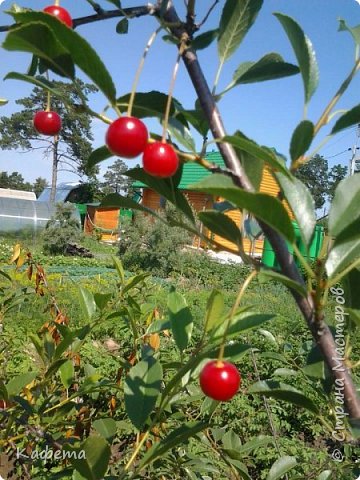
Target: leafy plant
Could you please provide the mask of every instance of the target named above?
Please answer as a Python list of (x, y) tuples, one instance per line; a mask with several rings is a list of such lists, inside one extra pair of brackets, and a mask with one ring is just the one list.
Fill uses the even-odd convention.
[(54, 215), (48, 222), (42, 234), (43, 248), (44, 253), (53, 255), (54, 254), (65, 254), (68, 243), (80, 241), (81, 233), (79, 222), (75, 216), (75, 207), (71, 204), (62, 204), (60, 203), (56, 205), (56, 210)]

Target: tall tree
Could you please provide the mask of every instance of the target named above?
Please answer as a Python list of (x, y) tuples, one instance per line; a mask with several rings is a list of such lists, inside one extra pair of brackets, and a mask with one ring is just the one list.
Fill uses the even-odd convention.
[(49, 186), (48, 182), (45, 178), (39, 177), (37, 177), (33, 185), (33, 190), (35, 193), (37, 198), (38, 198), (44, 189)]
[(326, 202), (328, 194), (328, 161), (322, 156), (318, 154), (313, 157), (305, 164), (295, 172), (295, 176), (301, 180), (309, 189), (314, 198), (316, 210), (317, 209), (321, 208)]
[(122, 159), (117, 159), (112, 165), (108, 167), (106, 173), (104, 174), (103, 191), (104, 194), (107, 194), (115, 192), (118, 193), (121, 191), (127, 193), (132, 183), (130, 179), (123, 174), (129, 169)]
[(16, 190), (23, 190), (32, 191), (33, 189), (31, 183), (27, 182), (25, 182), (23, 176), (18, 172), (13, 172), (9, 175), (8, 173), (3, 171), (4, 172), (0, 172), (0, 188), (6, 188)]
[[(60, 170), (76, 173), (81, 177), (85, 175), (92, 176), (98, 172), (96, 168), (89, 171), (86, 167), (86, 161), (92, 150), (92, 144), (93, 136), (91, 130), (91, 116), (79, 106), (88, 95), (98, 90), (92, 85), (86, 84), (80, 80), (73, 83), (66, 83), (59, 81), (52, 82), (52, 87), (59, 92), (60, 97), (51, 98), (51, 109), (57, 112), (62, 119), (62, 128), (60, 134), (54, 137), (46, 137), (37, 133), (33, 126), (32, 120), (36, 111), (45, 110), (47, 103), (47, 93), (42, 89), (35, 87), (30, 96), (15, 101), (22, 109), (8, 117), (4, 116), (0, 117), (0, 148), (6, 150), (19, 149), (26, 152), (35, 149), (42, 151), (44, 155), (52, 160), (52, 179), (51, 183), (52, 191), (51, 199), (54, 199), (56, 189), (57, 175)], [(82, 100), (79, 95), (80, 88)]]
[(334, 197), (336, 187), (337, 187), (338, 183), (346, 177), (348, 172), (348, 168), (346, 166), (342, 166), (339, 164), (335, 164), (332, 168), (329, 173), (328, 178), (328, 198), (331, 202), (332, 201)]
[(335, 190), (339, 182), (346, 177), (348, 169), (340, 164), (334, 165), (329, 171), (328, 161), (322, 156), (317, 154), (313, 157), (304, 165), (295, 172), (295, 176), (301, 180), (309, 189), (315, 201), (315, 205), (316, 209), (323, 207), (327, 200), (331, 201), (333, 199)]

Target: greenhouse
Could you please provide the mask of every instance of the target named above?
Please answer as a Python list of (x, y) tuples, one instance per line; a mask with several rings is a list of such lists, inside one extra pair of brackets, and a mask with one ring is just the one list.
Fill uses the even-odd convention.
[(54, 208), (50, 203), (12, 198), (0, 198), (0, 233), (17, 232), (25, 229), (36, 233), (37, 230), (44, 228), (48, 220), (50, 219), (54, 212)]

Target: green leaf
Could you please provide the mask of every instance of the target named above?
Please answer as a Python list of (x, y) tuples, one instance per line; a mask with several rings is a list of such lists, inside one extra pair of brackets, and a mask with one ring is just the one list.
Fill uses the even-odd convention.
[(219, 30), (218, 29), (214, 29), (203, 33), (199, 35), (192, 39), (191, 44), (191, 45), (195, 50), (199, 50), (207, 48), (213, 41), (217, 38)]
[(107, 1), (115, 6), (120, 9), (122, 8), (121, 5), (121, 4), (120, 0), (107, 0)]
[(195, 221), (192, 210), (184, 194), (178, 189), (175, 186), (172, 179), (160, 179), (148, 174), (141, 168), (134, 168), (126, 171), (125, 175), (135, 180), (137, 180), (143, 183), (164, 197), (175, 206), (193, 223), (195, 223)]
[(19, 375), (13, 378), (5, 385), (8, 396), (9, 397), (15, 396), (19, 394), (23, 388), (29, 384), (36, 378), (37, 374), (37, 372), (28, 372), (21, 375)]
[[(86, 325), (83, 327), (74, 331), (70, 331), (67, 327), (62, 326), (64, 325), (57, 325), (58, 329), (63, 336), (63, 340), (57, 345), (54, 355), (54, 360), (59, 359), (64, 352), (72, 345), (76, 339), (83, 340), (90, 332), (90, 326)], [(79, 346), (77, 348), (73, 345), (72, 349), (73, 353), (79, 349), (81, 345), (81, 342), (79, 342)]]
[(150, 355), (131, 368), (125, 380), (124, 391), (126, 412), (134, 426), (139, 430), (141, 430), (154, 407), (160, 391), (163, 376), (162, 365)]
[(225, 307), (224, 300), (224, 296), (220, 291), (216, 290), (212, 290), (207, 302), (205, 324), (205, 331), (207, 332), (218, 326), (223, 319), (224, 305)]
[(344, 291), (345, 303), (346, 307), (360, 310), (360, 269), (357, 268), (348, 273), (341, 281)]
[(90, 169), (103, 161), (108, 159), (112, 157), (113, 155), (106, 146), (103, 146), (98, 148), (93, 151), (92, 152), (88, 158), (86, 164), (88, 169)]
[[(168, 94), (157, 91), (151, 91), (149, 92), (137, 92), (134, 101), (132, 111), (132, 115), (138, 118), (153, 117), (162, 118), (166, 109)], [(174, 98), (172, 98), (170, 109), (170, 117), (173, 117), (178, 110), (182, 111), (183, 109), (180, 102)], [(123, 110), (127, 109), (130, 98), (130, 94), (127, 94), (117, 99), (117, 105)]]
[(315, 344), (308, 354), (306, 361), (306, 365), (302, 369), (305, 374), (309, 377), (314, 378), (325, 380), (326, 376), (327, 376), (327, 372), (323, 356), (318, 346)]
[[(238, 334), (252, 329), (258, 327), (264, 323), (276, 317), (276, 314), (260, 314), (254, 313), (250, 311), (241, 311), (232, 318), (230, 327), (228, 331), (227, 338), (230, 339)], [(226, 326), (227, 318), (214, 332), (211, 339), (213, 341), (221, 340), (223, 336)]]
[(355, 27), (348, 27), (344, 19), (340, 18), (338, 19), (339, 23), (339, 26), (338, 31), (348, 31), (352, 36), (354, 40), (357, 45), (360, 45), (360, 25), (359, 25)]
[(171, 324), (169, 320), (155, 320), (155, 321), (151, 323), (146, 331), (146, 335), (149, 335), (155, 333), (159, 333), (165, 330), (170, 330), (171, 328)]
[(263, 281), (270, 280), (278, 281), (287, 287), (295, 291), (304, 297), (307, 297), (307, 291), (305, 286), (294, 281), (290, 279), (284, 275), (277, 272), (271, 270), (261, 269), (260, 273), (258, 276), (259, 281)]
[(185, 299), (182, 295), (175, 291), (169, 293), (167, 303), (169, 317), (171, 324), (171, 329), (177, 346), (181, 352), (186, 349), (190, 340), (193, 328), (193, 318)]
[(218, 211), (214, 210), (206, 210), (198, 213), (198, 217), (203, 224), (207, 228), (212, 232), (234, 243), (239, 247), (242, 243), (242, 238), (241, 233), (239, 228), (232, 219), (228, 216)]
[(94, 296), (94, 300), (96, 304), (96, 306), (100, 309), (98, 310), (103, 310), (107, 305), (111, 299), (112, 298), (112, 294), (110, 293), (105, 293), (103, 294), (99, 293), (95, 293)]
[(237, 148), (241, 151), (244, 151), (256, 158), (263, 161), (273, 169), (281, 172), (285, 175), (290, 176), (290, 174), (284, 163), (280, 161), (278, 157), (275, 152), (271, 149), (264, 147), (260, 146), (256, 143), (238, 132), (233, 136), (227, 136), (223, 137), (222, 141), (230, 144)]
[[(32, 36), (39, 39), (31, 38), (34, 44), (40, 43), (39, 48), (46, 51), (47, 46), (45, 37), (44, 39), (39, 29), (45, 28), (50, 29), (57, 42), (65, 49), (66, 55), (70, 54), (73, 62), (87, 75), (109, 100), (112, 105), (115, 101), (116, 97), (116, 91), (111, 77), (101, 59), (88, 43), (81, 36), (54, 17), (42, 12), (30, 11), (32, 12), (11, 13), (15, 20), (29, 28)], [(46, 60), (54, 63), (54, 57), (47, 58), (45, 55)], [(30, 53), (38, 54), (35, 50)], [(43, 54), (37, 56), (44, 58)]]
[(271, 380), (265, 380), (263, 381), (259, 381), (249, 387), (248, 392), (251, 393), (256, 393), (274, 398), (305, 408), (313, 413), (318, 414), (319, 412), (318, 407), (307, 397), (303, 393), (291, 386), (277, 381)]
[(188, 122), (196, 129), (203, 138), (206, 136), (209, 130), (209, 125), (204, 113), (201, 109), (196, 109), (194, 110), (185, 110), (181, 113), (183, 117), (185, 117)]
[(330, 134), (332, 135), (341, 131), (353, 125), (359, 124), (360, 122), (360, 105), (357, 105), (350, 110), (348, 111), (339, 118), (332, 129)]
[(225, 92), (236, 86), (242, 84), (246, 84), (265, 81), (272, 80), (298, 74), (300, 70), (297, 66), (284, 62), (283, 58), (278, 54), (273, 52), (263, 56), (263, 57), (256, 62), (245, 62), (240, 65), (234, 73), (232, 82), (226, 87)]
[(325, 265), (326, 271), (329, 277), (329, 278), (333, 277), (351, 264), (359, 260), (360, 256), (360, 238), (355, 239), (351, 239), (338, 245), (334, 245), (331, 249), (328, 255)]
[(123, 295), (124, 294), (135, 287), (137, 285), (142, 282), (147, 278), (148, 278), (150, 274), (145, 272), (129, 278), (126, 282), (122, 290)]
[(69, 452), (68, 458), (73, 467), (87, 480), (102, 480), (107, 470), (111, 455), (110, 447), (107, 441), (99, 435), (91, 435), (77, 448), (72, 447), (70, 444), (65, 444), (63, 449)]
[(298, 374), (298, 372), (292, 369), (286, 368), (278, 368), (273, 372), (273, 376), (283, 376), (287, 377), (292, 376), (297, 376)]
[(269, 331), (264, 329), (258, 329), (258, 333), (265, 337), (266, 339), (272, 343), (277, 347), (278, 347), (278, 343), (276, 339), (273, 334)]
[(204, 422), (189, 422), (184, 425), (174, 430), (168, 435), (159, 442), (154, 444), (146, 453), (140, 461), (139, 470), (143, 468), (153, 462), (157, 459), (162, 457), (170, 450), (178, 446), (182, 445), (190, 438), (194, 436), (206, 428), (208, 424)]
[(63, 100), (65, 99), (61, 96), (61, 92), (55, 88), (53, 88), (53, 83), (48, 80), (44, 77), (40, 76), (32, 76), (19, 73), (15, 72), (9, 72), (4, 78), (4, 80), (8, 80), (8, 79), (24, 81), (39, 87), (51, 93), (55, 96)]
[(222, 440), (223, 445), (224, 449), (229, 450), (237, 450), (241, 448), (241, 441), (238, 435), (231, 429), (230, 429), (223, 435)]
[(220, 20), (218, 40), (218, 50), (220, 62), (223, 63), (230, 58), (232, 54), (236, 51), (246, 34), (253, 24), (262, 6), (262, 0), (226, 0), (221, 16)]
[(171, 136), (175, 138), (185, 149), (191, 152), (196, 153), (196, 149), (195, 142), (193, 138), (189, 129), (182, 123), (176, 118), (170, 117), (167, 128)]
[[(347, 240), (352, 237), (352, 233), (351, 229), (355, 225), (360, 229), (360, 211), (359, 207), (360, 199), (360, 183), (358, 175), (353, 175), (342, 180), (337, 186), (329, 214), (329, 221), (328, 225), (329, 229), (329, 234), (334, 237), (341, 237), (336, 239), (335, 243), (340, 243)], [(360, 230), (358, 230), (358, 237), (360, 237)], [(350, 230), (350, 235), (345, 234)]]
[(315, 205), (314, 200), (308, 188), (300, 180), (293, 176), (290, 178), (279, 172), (275, 174), (275, 176), (280, 185), (281, 188), (299, 226), (301, 236), (303, 241), (306, 246), (310, 245), (313, 235), (316, 222)]
[[(56, 73), (62, 76), (74, 79), (75, 75), (75, 70), (73, 60), (68, 50), (64, 46), (56, 37), (53, 30), (48, 25), (38, 22), (24, 24), (14, 28), (8, 33), (2, 46), (5, 50), (12, 51), (28, 52), (36, 55), (45, 60), (49, 66)], [(67, 27), (63, 27), (69, 30), (71, 30)]]
[(2, 270), (0, 270), (0, 275), (9, 281), (12, 282), (12, 278), (5, 272)]
[(260, 435), (242, 445), (241, 446), (241, 442), (236, 448), (234, 444), (232, 448), (224, 445), (226, 453), (229, 457), (233, 459), (242, 460), (244, 456), (248, 456), (250, 453), (258, 448), (262, 447), (274, 442), (273, 437)]
[(112, 256), (112, 260), (114, 264), (116, 270), (120, 280), (121, 284), (124, 284), (125, 282), (125, 273), (122, 262), (118, 257), (114, 256)]
[(282, 456), (282, 457), (275, 461), (272, 466), (266, 478), (266, 480), (277, 480), (283, 477), (286, 473), (292, 469), (297, 465), (297, 461), (295, 457), (289, 456)]
[(73, 361), (71, 360), (67, 360), (60, 366), (59, 370), (61, 381), (65, 388), (69, 389), (72, 384), (74, 380), (74, 368)]
[(292, 135), (290, 146), (290, 157), (293, 162), (300, 157), (304, 155), (309, 148), (312, 142), (314, 135), (314, 126), (312, 122), (308, 120), (302, 120), (297, 126), (294, 131)]
[(317, 87), (319, 79), (319, 73), (315, 53), (311, 41), (305, 34), (297, 22), (290, 17), (280, 13), (275, 13), (275, 15), (282, 25), (289, 39), (297, 59), (303, 80), (305, 97), (305, 104), (307, 104), (311, 98)]
[(325, 470), (327, 471), (323, 471), (316, 479), (317, 480), (330, 480), (332, 476), (332, 471), (330, 470)]
[(107, 440), (110, 446), (117, 432), (117, 426), (116, 421), (112, 418), (105, 418), (103, 419), (98, 419), (92, 422), (92, 426), (99, 434), (101, 436)]
[(96, 311), (96, 305), (93, 294), (88, 290), (81, 286), (79, 286), (79, 297), (81, 309), (87, 320), (91, 320)]
[(287, 212), (285, 208), (278, 199), (269, 195), (262, 193), (252, 193), (244, 191), (233, 184), (231, 179), (221, 174), (214, 174), (207, 177), (195, 184), (190, 185), (188, 189), (220, 196), (229, 201), (240, 208), (245, 209), (280, 233), (288, 240), (292, 243), (294, 240), (294, 230)]
[(128, 32), (129, 26), (129, 22), (127, 18), (123, 18), (117, 23), (116, 28), (116, 33), (121, 34), (127, 34)]

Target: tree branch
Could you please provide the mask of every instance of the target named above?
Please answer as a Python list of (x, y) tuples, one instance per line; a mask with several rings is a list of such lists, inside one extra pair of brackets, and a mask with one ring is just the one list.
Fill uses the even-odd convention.
[[(88, 16), (80, 17), (73, 20), (73, 27), (74, 29), (79, 26), (82, 25), (95, 22), (97, 21), (111, 19), (119, 17), (136, 18), (154, 13), (154, 7), (151, 3), (147, 5), (132, 7), (122, 9), (110, 10), (99, 10), (96, 14)], [(9, 31), (13, 25), (5, 25), (0, 27), (0, 33)]]
[[(349, 371), (337, 354), (336, 346), (331, 331), (324, 321), (316, 321), (314, 303), (310, 294), (306, 299), (292, 290), (290, 290), (315, 340), (321, 351), (325, 361), (338, 385), (342, 386), (342, 391), (346, 408), (351, 418), (360, 420), (360, 401)], [(183, 60), (200, 102), (200, 104), (209, 123), (210, 129), (215, 139), (223, 138), (226, 133), (220, 113), (212, 95), (200, 65), (195, 51), (190, 48), (183, 52)], [(299, 283), (305, 284), (295, 264), (293, 257), (289, 252), (284, 239), (275, 231), (265, 223), (258, 220), (259, 224), (274, 250), (283, 275)], [(218, 147), (226, 165), (233, 173), (233, 180), (236, 185), (249, 192), (253, 192), (254, 188), (247, 177), (233, 147), (225, 143), (219, 143)], [(179, 18), (174, 7), (171, 4), (164, 17), (168, 24), (179, 24)], [(180, 39), (186, 32), (182, 26), (171, 27), (172, 33)]]

